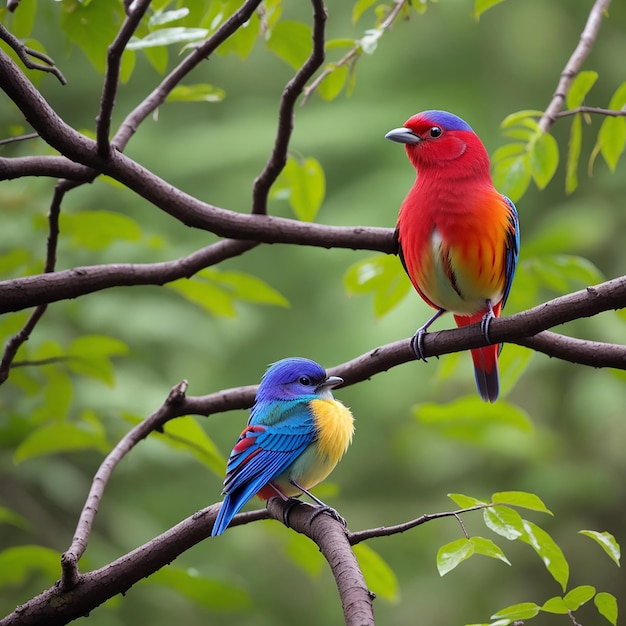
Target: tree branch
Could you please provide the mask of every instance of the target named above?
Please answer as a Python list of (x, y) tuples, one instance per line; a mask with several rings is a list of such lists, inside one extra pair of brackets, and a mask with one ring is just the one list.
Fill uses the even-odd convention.
[[(0, 23), (0, 38), (8, 44), (15, 52), (26, 67), (30, 69), (34, 69), (53, 74), (64, 85), (68, 83), (51, 58), (43, 52), (27, 47), (15, 37)], [(44, 64), (34, 62), (30, 57), (36, 58), (44, 62)], [(9, 5), (9, 10), (14, 10), (17, 5), (12, 8)]]
[[(302, 100), (301, 106), (304, 106), (308, 101), (311, 95), (317, 90), (324, 79), (338, 67), (349, 65), (353, 65), (362, 53), (362, 42), (359, 40), (354, 47), (347, 52), (340, 60), (326, 68), (320, 74), (309, 86), (304, 89), (304, 96)], [(386, 18), (377, 29), (372, 29), (381, 33), (390, 29), (398, 16), (409, 0), (394, 0), (394, 5)]]
[[(45, 274), (53, 273), (56, 265), (56, 256), (59, 232), (59, 221), (62, 202), (66, 192), (75, 185), (70, 181), (65, 181), (56, 185), (51, 203), (48, 217), (49, 231), (46, 252), (46, 260), (44, 270)], [(19, 349), (28, 339), (47, 309), (47, 303), (42, 303), (36, 308), (20, 331), (8, 340), (0, 364), (0, 386), (7, 380), (12, 363)]]
[(262, 0), (247, 0), (236, 12), (222, 24), (207, 40), (200, 44), (171, 71), (163, 80), (126, 118), (120, 126), (111, 143), (120, 151), (124, 148), (141, 123), (161, 105), (172, 90), (187, 74), (203, 61), (207, 59), (217, 48), (240, 28), (249, 19), (260, 4)]
[(603, 16), (608, 10), (611, 0), (596, 0), (590, 12), (578, 44), (563, 70), (555, 93), (552, 100), (539, 121), (539, 127), (543, 132), (547, 132), (555, 122), (562, 107), (572, 82), (578, 73), (584, 61), (590, 53), (599, 31)]
[(352, 550), (345, 530), (341, 523), (328, 515), (320, 513), (317, 508), (301, 502), (295, 504), (291, 501), (284, 502), (279, 498), (273, 498), (268, 501), (267, 506), (270, 515), (276, 519), (285, 523), (297, 532), (305, 535), (315, 542), (326, 559), (335, 578), (343, 609), (346, 626), (374, 626), (373, 602), (374, 596), (368, 589), (357, 561)]
[(607, 109), (599, 107), (587, 106), (580, 106), (574, 109), (560, 111), (554, 115), (557, 119), (563, 117), (575, 115), (581, 113), (596, 114), (606, 116), (615, 117), (626, 116), (626, 109), (617, 110)]
[[(84, 616), (110, 598), (118, 594), (123, 594), (136, 583), (170, 563), (181, 554), (210, 536), (219, 507), (215, 504), (199, 511), (170, 529), (141, 546), (99, 569), (78, 576), (73, 587), (69, 590), (63, 584), (56, 584), (17, 608), (10, 614), (0, 620), (0, 626), (59, 626)], [(266, 509), (237, 514), (230, 524), (234, 526), (268, 518)]]
[(113, 43), (109, 47), (107, 53), (107, 66), (105, 74), (99, 112), (96, 118), (96, 127), (97, 149), (100, 157), (107, 158), (110, 151), (109, 135), (112, 116), (119, 80), (121, 61), (124, 51), (131, 37), (136, 30), (143, 16), (151, 4), (151, 0), (137, 0), (129, 6), (126, 19)]
[(286, 164), (288, 148), (294, 125), (294, 112), (296, 101), (301, 94), (307, 82), (322, 64), (325, 57), (325, 28), (327, 12), (322, 0), (311, 0), (313, 8), (313, 32), (312, 37), (313, 45), (311, 53), (305, 62), (286, 86), (281, 97), (276, 136), (272, 152), (262, 172), (254, 181), (252, 204), (252, 214), (267, 214), (267, 198), (272, 185)]

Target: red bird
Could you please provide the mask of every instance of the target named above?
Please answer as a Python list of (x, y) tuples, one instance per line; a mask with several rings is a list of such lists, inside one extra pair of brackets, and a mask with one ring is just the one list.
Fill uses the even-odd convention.
[[(480, 139), (463, 119), (445, 111), (429, 110), (412, 116), (403, 126), (387, 133), (385, 138), (404, 144), (409, 159), (417, 171), (416, 181), (401, 206), (396, 231), (402, 263), (414, 287), (423, 299), (437, 311), (414, 335), (411, 345), (417, 357), (423, 360), (423, 337), (430, 325), (446, 311), (452, 312), (458, 327), (480, 322), (485, 338), (489, 341), (489, 326), (492, 319), (499, 316), (509, 294), (519, 255), (519, 225), (517, 211), (512, 201), (495, 190), (491, 177), (489, 157)], [(499, 393), (499, 380), (497, 362), (500, 346), (496, 344), (471, 350), (478, 390), (483, 401), (495, 402)]]

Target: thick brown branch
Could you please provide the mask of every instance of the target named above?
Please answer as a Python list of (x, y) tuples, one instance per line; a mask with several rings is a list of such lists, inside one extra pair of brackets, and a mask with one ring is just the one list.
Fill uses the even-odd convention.
[(305, 535), (315, 542), (328, 562), (336, 582), (342, 604), (346, 626), (371, 626), (375, 625), (373, 609), (373, 596), (368, 589), (343, 527), (340, 522), (325, 514), (319, 514), (315, 507), (303, 503), (295, 504), (291, 501), (284, 502), (278, 498), (273, 498), (266, 505), (271, 516), (280, 521), (286, 518), (288, 525), (298, 532)]
[[(210, 536), (213, 525), (218, 509), (218, 505), (213, 505), (199, 511), (162, 534), (100, 569), (78, 575), (73, 586), (68, 588), (60, 584), (55, 585), (15, 609), (13, 613), (0, 620), (0, 626), (60, 626), (85, 615), (113, 596), (124, 593), (137, 582), (152, 574), (171, 562), (182, 553)], [(269, 518), (266, 509), (237, 514), (230, 526), (233, 526)]]
[[(30, 176), (41, 176), (79, 180), (95, 177), (95, 173), (89, 168), (61, 156), (28, 156), (24, 157), (5, 158), (0, 157), (0, 180), (10, 180)], [(35, 132), (32, 136), (39, 137)]]
[(555, 93), (552, 100), (539, 121), (539, 127), (544, 132), (548, 132), (556, 120), (557, 116), (563, 105), (572, 82), (578, 73), (584, 61), (588, 56), (597, 37), (603, 17), (606, 13), (611, 0), (596, 0), (590, 12), (578, 44), (563, 70)]

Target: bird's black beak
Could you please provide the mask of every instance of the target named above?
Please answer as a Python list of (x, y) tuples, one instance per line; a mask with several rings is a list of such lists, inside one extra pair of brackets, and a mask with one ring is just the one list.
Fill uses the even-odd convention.
[(392, 130), (388, 132), (385, 136), (385, 138), (398, 143), (407, 144), (413, 144), (418, 143), (423, 140), (409, 129), (405, 127), (401, 127)]
[(330, 376), (318, 386), (318, 389), (327, 388), (331, 389), (343, 384), (344, 380), (340, 377), (336, 376)]

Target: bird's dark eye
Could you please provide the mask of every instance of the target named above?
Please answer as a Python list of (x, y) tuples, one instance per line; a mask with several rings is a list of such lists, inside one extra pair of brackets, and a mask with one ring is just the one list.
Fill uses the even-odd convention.
[(429, 133), (431, 138), (438, 138), (442, 133), (443, 132), (441, 128), (437, 126), (433, 126), (435, 127), (431, 127)]
[(309, 377), (305, 376), (301, 376), (298, 381), (301, 384), (305, 386), (307, 386), (311, 385), (311, 381)]

